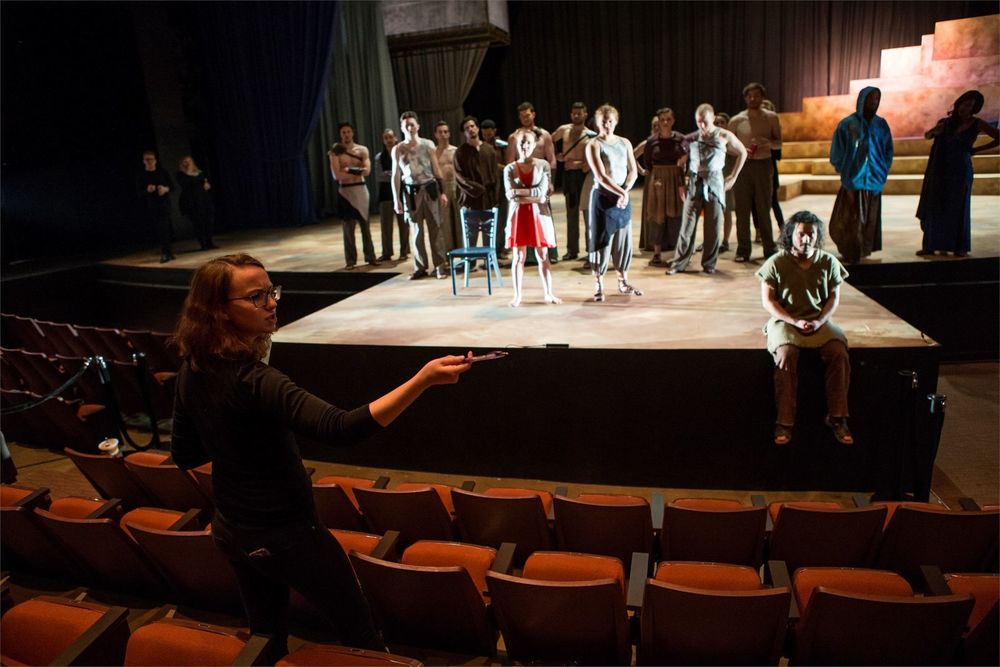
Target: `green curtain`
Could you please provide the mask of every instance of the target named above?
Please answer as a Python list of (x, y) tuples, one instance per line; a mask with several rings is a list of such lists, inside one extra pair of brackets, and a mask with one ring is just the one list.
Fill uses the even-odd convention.
[[(368, 147), (372, 158), (383, 149), (381, 138), (383, 128), (393, 128), (399, 136), (398, 109), (391, 62), (383, 28), (381, 4), (377, 2), (348, 1), (342, 3), (336, 34), (325, 103), (315, 132), (308, 149), (309, 172), (317, 216), (323, 218), (330, 216), (336, 208), (337, 187), (330, 174), (327, 151), (339, 138), (338, 123), (350, 121), (355, 129), (355, 142)], [(368, 179), (372, 211), (378, 210), (374, 172)]]

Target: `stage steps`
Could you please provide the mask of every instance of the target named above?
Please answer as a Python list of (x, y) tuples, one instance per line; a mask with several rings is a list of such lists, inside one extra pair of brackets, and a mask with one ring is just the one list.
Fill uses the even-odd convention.
[[(781, 184), (778, 193), (779, 201), (786, 201), (801, 195), (816, 194), (837, 194), (840, 184), (839, 177), (829, 160), (830, 141), (784, 142), (782, 151), (784, 159), (778, 163)], [(883, 192), (887, 194), (920, 194), (932, 141), (923, 139), (895, 139), (894, 144), (894, 158), (889, 177)], [(1000, 196), (1000, 147), (994, 147), (987, 153), (973, 155), (973, 194)], [(990, 141), (989, 137), (980, 134), (975, 145), (983, 145)]]
[(848, 94), (803, 98), (801, 111), (780, 113), (785, 142), (829, 140), (841, 118), (856, 111), (857, 94), (863, 87), (871, 85), (882, 89), (882, 99), (878, 114), (886, 118), (896, 138), (920, 137), (949, 111), (955, 99), (966, 90), (979, 89), (987, 100), (979, 116), (994, 124), (1000, 116), (1000, 14), (956, 20), (937, 22), (933, 34), (922, 36), (920, 45), (882, 50), (879, 77), (850, 81)]

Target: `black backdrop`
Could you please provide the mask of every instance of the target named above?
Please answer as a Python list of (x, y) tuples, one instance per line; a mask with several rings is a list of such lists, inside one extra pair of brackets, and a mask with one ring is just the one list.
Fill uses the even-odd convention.
[(568, 121), (570, 103), (581, 99), (593, 110), (604, 101), (614, 104), (621, 113), (620, 133), (637, 140), (645, 136), (654, 110), (665, 105), (674, 109), (680, 130), (693, 130), (693, 112), (697, 105), (707, 101), (732, 114), (742, 109), (741, 88), (750, 81), (762, 82), (780, 111), (800, 111), (802, 97), (847, 93), (850, 80), (877, 76), (882, 48), (919, 45), (921, 35), (933, 32), (935, 21), (996, 13), (994, 2), (529, 2), (509, 1), (511, 47), (491, 49), (465, 104), (466, 112), (495, 119), (505, 134), (517, 126), (516, 106), (525, 99), (536, 105), (538, 124), (550, 130)]

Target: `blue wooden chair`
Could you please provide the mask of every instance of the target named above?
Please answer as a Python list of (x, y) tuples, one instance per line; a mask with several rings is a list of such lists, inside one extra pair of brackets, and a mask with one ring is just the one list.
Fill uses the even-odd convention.
[[(492, 295), (492, 276), (491, 271), (495, 273), (498, 282), (502, 287), (503, 283), (500, 272), (495, 243), (498, 224), (498, 207), (487, 210), (477, 211), (461, 208), (461, 217), (464, 247), (454, 249), (448, 252), (452, 281), (453, 295), (457, 296), (456, 271), (456, 263), (461, 262), (463, 267), (464, 287), (468, 288), (470, 263), (479, 260), (485, 261), (488, 294)], [(481, 233), (483, 246), (473, 246), (472, 241), (478, 239)]]

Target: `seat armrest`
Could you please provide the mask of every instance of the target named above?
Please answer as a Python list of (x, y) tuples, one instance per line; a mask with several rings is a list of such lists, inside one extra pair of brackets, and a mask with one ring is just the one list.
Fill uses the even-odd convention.
[(645, 584), (648, 573), (649, 563), (649, 554), (642, 552), (633, 552), (629, 571), (628, 586), (626, 593), (626, 605), (629, 610), (640, 610), (642, 605)]
[(489, 570), (503, 574), (510, 573), (516, 548), (516, 544), (511, 542), (503, 542), (500, 546), (493, 564)]
[(390, 560), (393, 556), (397, 555), (397, 548), (400, 535), (400, 532), (396, 530), (387, 530), (384, 534), (376, 547), (371, 554), (372, 557), (384, 560)]
[(390, 480), (388, 476), (379, 476), (376, 480), (374, 484), (373, 488), (378, 489), (386, 489), (388, 486)]
[(650, 506), (653, 531), (662, 531), (665, 510), (665, 502), (664, 495), (660, 492), (652, 492)]
[(247, 642), (244, 648), (237, 656), (231, 665), (238, 667), (248, 667), (268, 664), (267, 660), (264, 653), (271, 640), (267, 635), (253, 634)]
[(112, 518), (108, 515), (115, 511), (120, 516), (123, 512), (121, 505), (121, 499), (113, 498), (106, 501), (98, 508), (85, 518), (91, 519), (104, 518)]
[[(751, 503), (753, 507), (767, 507), (766, 501), (763, 495), (757, 494), (753, 494), (751, 497)], [(766, 533), (771, 533), (773, 530), (773, 522), (770, 515), (770, 511), (766, 513), (765, 530)]]
[(473, 480), (464, 480), (460, 486), (462, 490), (471, 492), (475, 490), (476, 482)]
[(863, 494), (855, 494), (851, 496), (855, 506), (859, 508), (870, 506), (871, 502), (869, 497)]
[(553, 494), (557, 496), (568, 497), (568, 487), (564, 485), (555, 487)]
[[(791, 576), (788, 570), (786, 562), (782, 560), (768, 560), (765, 568), (766, 580), (768, 580), (772, 587), (786, 587), (790, 590), (792, 590)], [(794, 594), (790, 596), (789, 621), (792, 622), (797, 621), (801, 615)]]
[(173, 531), (182, 531), (191, 529), (198, 526), (201, 513), (201, 510), (197, 509), (190, 509), (182, 515), (170, 526), (168, 530)]
[(50, 491), (48, 487), (40, 487), (18, 500), (15, 504), (20, 507), (28, 509), (40, 508), (45, 509), (51, 504)]
[(963, 511), (974, 512), (981, 511), (981, 507), (973, 498), (967, 497), (962, 497), (957, 500)]
[(305, 466), (304, 469), (307, 475), (307, 477), (311, 479), (317, 468), (309, 466)]
[(920, 568), (924, 592), (928, 596), (952, 595), (953, 593), (945, 578), (939, 566), (933, 565), (921, 565)]
[(99, 644), (121, 624), (124, 638), (128, 636), (127, 618), (129, 613), (129, 608), (114, 606), (109, 608), (97, 622), (82, 634), (60, 654), (50, 664), (57, 665), (100, 664), (100, 659), (109, 657), (104, 652), (105, 647)]

